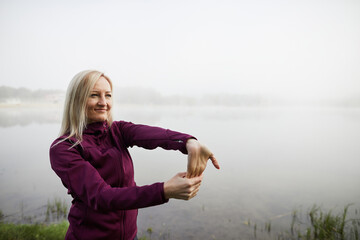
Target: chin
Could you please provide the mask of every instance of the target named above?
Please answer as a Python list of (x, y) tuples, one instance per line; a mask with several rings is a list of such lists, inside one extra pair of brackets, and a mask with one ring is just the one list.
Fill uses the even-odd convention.
[(96, 121), (101, 122), (106, 121), (108, 119), (106, 118), (100, 118)]
[(95, 117), (97, 118), (92, 118), (88, 119), (89, 124), (90, 123), (101, 122), (108, 120), (108, 118), (106, 117)]

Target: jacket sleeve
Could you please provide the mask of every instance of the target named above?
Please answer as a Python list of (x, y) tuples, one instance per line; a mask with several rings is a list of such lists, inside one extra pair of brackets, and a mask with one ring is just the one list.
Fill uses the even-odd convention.
[(112, 187), (105, 182), (95, 168), (87, 161), (83, 159), (78, 149), (81, 146), (71, 148), (72, 144), (68, 140), (56, 145), (52, 145), (50, 149), (50, 160), (52, 168), (60, 178), (64, 186), (68, 189), (68, 193), (72, 195), (75, 198), (79, 199), (87, 205), (96, 210), (125, 210), (134, 209), (158, 205), (168, 201), (164, 198), (163, 187), (163, 183), (157, 183), (150, 185), (138, 187), (139, 186), (129, 187)]
[(154, 149), (158, 147), (168, 150), (178, 150), (187, 155), (186, 144), (187, 140), (191, 138), (197, 139), (190, 135), (162, 128), (144, 125), (131, 123), (131, 122), (120, 121), (118, 122), (114, 122), (119, 130), (127, 147), (138, 146), (147, 149)]

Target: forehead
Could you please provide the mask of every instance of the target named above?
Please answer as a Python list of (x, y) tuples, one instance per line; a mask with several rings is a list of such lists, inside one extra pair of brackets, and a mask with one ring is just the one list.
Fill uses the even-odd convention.
[(110, 84), (106, 78), (102, 77), (100, 77), (96, 82), (93, 89), (92, 89), (93, 91), (98, 90), (111, 91), (111, 87)]

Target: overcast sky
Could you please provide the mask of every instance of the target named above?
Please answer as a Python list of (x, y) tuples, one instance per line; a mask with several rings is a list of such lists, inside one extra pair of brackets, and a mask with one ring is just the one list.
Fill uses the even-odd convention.
[(60, 1), (48, 0), (0, 0), (0, 85), (49, 89), (65, 89), (71, 79), (77, 72), (87, 69), (97, 69), (103, 71), (111, 77), (117, 87), (126, 86), (151, 87), (164, 94), (244, 93), (313, 97), (318, 96), (347, 96), (360, 94), (360, 0), (354, 0), (245, 0), (203, 0), (179, 1), (130, 0), (126, 1), (116, 0), (95, 1), (91, 0), (76, 1), (64, 0)]

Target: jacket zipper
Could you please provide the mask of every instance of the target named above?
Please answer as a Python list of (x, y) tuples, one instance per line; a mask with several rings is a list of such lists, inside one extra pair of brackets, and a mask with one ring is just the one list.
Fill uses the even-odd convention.
[(123, 239), (125, 240), (126, 231), (125, 227), (126, 213), (125, 215), (126, 211), (127, 210), (123, 210), (122, 213), (123, 213), (122, 222), (122, 228), (123, 230), (122, 233), (123, 231), (122, 238)]
[[(123, 158), (123, 154), (124, 153), (120, 152), (120, 158), (117, 165), (119, 169), (118, 174), (119, 172), (118, 179), (118, 186), (123, 187), (123, 184), (121, 180), (122, 179), (125, 177), (124, 163)], [(122, 210), (122, 222), (121, 220), (122, 228), (122, 237), (121, 239), (125, 240), (126, 233), (125, 224), (126, 214), (126, 210)]]

